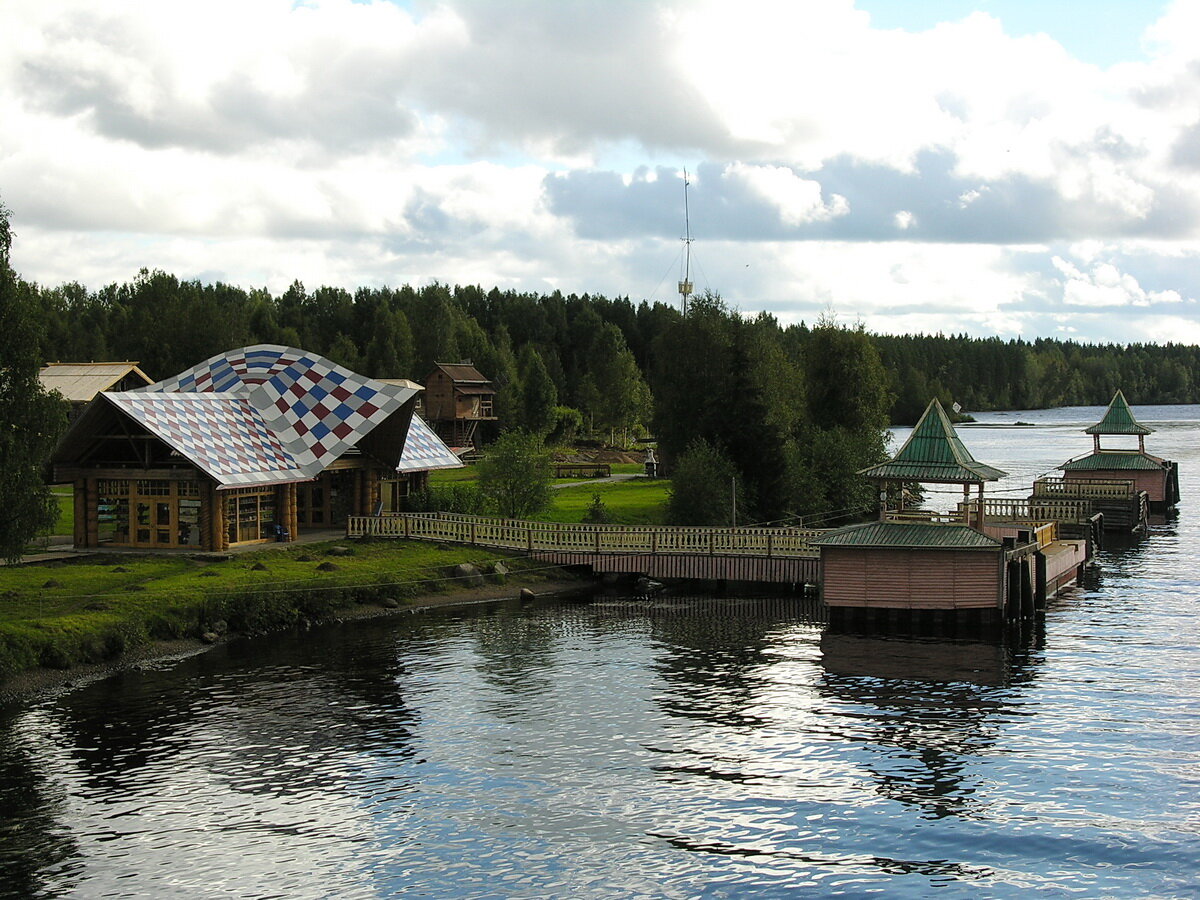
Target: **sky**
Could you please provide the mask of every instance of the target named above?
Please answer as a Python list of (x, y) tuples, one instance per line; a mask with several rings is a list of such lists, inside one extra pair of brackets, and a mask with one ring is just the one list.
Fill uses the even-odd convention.
[(11, 212), (14, 268), (25, 278), (50, 287), (74, 280), (93, 290), (155, 268), (189, 279), (281, 291), (294, 281), (347, 288), (439, 282), (537, 292), (590, 293), (675, 304), (685, 256), (685, 170), (692, 281), (748, 315), (767, 310), (785, 324), (828, 316), (881, 333), (941, 333), (1104, 342), (1200, 342), (1200, 0), (450, 0), (442, 3), (383, 0), (4, 0), (0, 10), (0, 200)]

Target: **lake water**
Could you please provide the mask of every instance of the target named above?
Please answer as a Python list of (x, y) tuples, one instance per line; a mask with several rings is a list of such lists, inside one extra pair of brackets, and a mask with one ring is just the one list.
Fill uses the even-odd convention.
[[(1158, 429), (1147, 448), (1180, 462), (1183, 501), (1179, 515), (1144, 539), (1104, 551), (1082, 584), (1052, 600), (1042, 625), (994, 644), (888, 639), (832, 634), (803, 599), (678, 598), (653, 604), (623, 600), (491, 606), (413, 614), (225, 645), (197, 657), (158, 664), (0, 712), (0, 890), (13, 897), (862, 897), (1188, 897), (1200, 895), (1200, 552), (1200, 407), (1136, 407), (1138, 418)], [(1012, 473), (989, 496), (1024, 496), (1033, 478), (1092, 445), (1080, 429), (1100, 419), (1101, 408), (980, 416), (1009, 426), (960, 429), (975, 457)]]

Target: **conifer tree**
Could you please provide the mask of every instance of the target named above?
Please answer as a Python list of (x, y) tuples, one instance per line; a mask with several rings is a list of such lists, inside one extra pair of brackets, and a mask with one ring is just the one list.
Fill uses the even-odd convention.
[(11, 235), (8, 209), (0, 202), (0, 511), (0, 557), (12, 562), (20, 558), (31, 540), (54, 525), (58, 508), (42, 473), (56, 442), (65, 425), (65, 404), (58, 396), (46, 393), (37, 376), (41, 366), (41, 323), (37, 317), (32, 286), (18, 279), (10, 264)]

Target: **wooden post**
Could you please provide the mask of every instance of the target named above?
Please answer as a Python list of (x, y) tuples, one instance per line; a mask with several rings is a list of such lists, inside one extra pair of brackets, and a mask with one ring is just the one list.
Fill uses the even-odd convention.
[(74, 504), (73, 515), (73, 539), (76, 548), (80, 548), (92, 546), (89, 542), (88, 527), (88, 479), (78, 477), (73, 484), (73, 500)]
[(1038, 551), (1035, 555), (1035, 571), (1034, 604), (1035, 609), (1045, 610), (1049, 592), (1048, 585), (1048, 579), (1046, 558), (1044, 553)]
[(214, 483), (210, 488), (210, 495), (212, 499), (213, 515), (213, 530), (212, 547), (213, 551), (220, 552), (228, 549), (229, 544), (228, 535), (228, 503), (225, 493), (217, 490)]
[(298, 485), (295, 483), (290, 483), (285, 486), (285, 495), (287, 498), (287, 518), (285, 523), (289, 533), (289, 540), (294, 541), (298, 539), (298, 528), (299, 530), (297, 497)]
[(1020, 586), (1021, 612), (1023, 618), (1032, 618), (1035, 611), (1035, 605), (1034, 592), (1030, 568), (1030, 558), (1026, 557), (1021, 560), (1020, 569)]

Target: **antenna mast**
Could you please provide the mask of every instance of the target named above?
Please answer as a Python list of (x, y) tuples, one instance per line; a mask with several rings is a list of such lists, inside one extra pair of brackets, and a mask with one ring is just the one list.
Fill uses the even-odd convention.
[(689, 183), (686, 168), (683, 174), (685, 221), (685, 257), (683, 279), (678, 282), (678, 290), (681, 299), (680, 308), (682, 314), (686, 315), (688, 311), (689, 298), (693, 291), (693, 285), (690, 279), (690, 250), (691, 240), (687, 190)]

